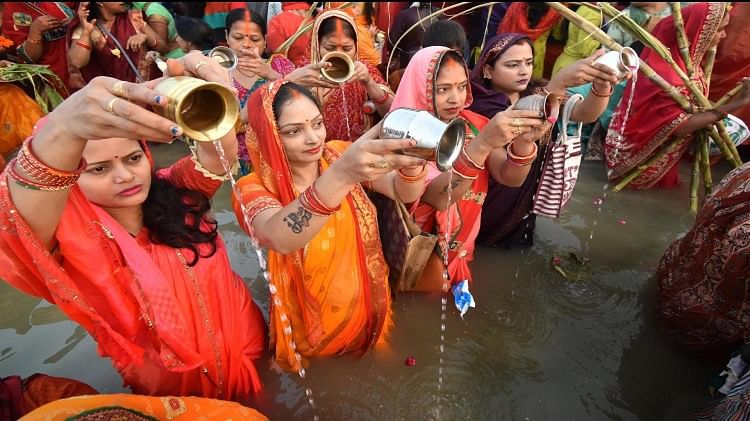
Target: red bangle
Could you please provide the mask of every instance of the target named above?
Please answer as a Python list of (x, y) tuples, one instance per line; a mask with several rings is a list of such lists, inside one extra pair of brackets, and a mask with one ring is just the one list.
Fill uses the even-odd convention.
[(414, 176), (410, 176), (403, 173), (401, 169), (397, 170), (397, 173), (402, 180), (407, 183), (417, 183), (421, 181), (426, 178), (427, 174), (427, 167), (424, 165), (422, 171), (418, 174)]
[(473, 180), (477, 178), (481, 171), (481, 170), (467, 160), (465, 156), (461, 156), (453, 163), (453, 171), (464, 179), (468, 179)]
[(476, 168), (480, 170), (482, 170), (486, 167), (484, 165), (480, 165), (478, 164), (469, 157), (465, 150), (465, 148), (463, 148), (461, 153), (462, 153), (463, 158), (470, 164)]
[(35, 40), (30, 37), (28, 37), (27, 40), (28, 41), (33, 44), (38, 45), (42, 45), (44, 41), (42, 40), (44, 39)]
[(19, 185), (27, 189), (45, 191), (61, 191), (72, 187), (76, 183), (77, 179), (67, 184), (61, 185), (49, 185), (37, 182), (24, 177), (17, 172), (16, 168), (17, 158), (15, 158), (8, 163), (8, 176), (15, 181)]
[(718, 119), (718, 121), (721, 121), (727, 118), (728, 116), (728, 114), (720, 110), (716, 109), (712, 109), (707, 111), (710, 112), (714, 114)]
[(17, 157), (17, 162), (21, 168), (32, 177), (49, 187), (59, 187), (68, 186), (64, 188), (74, 185), (85, 169), (87, 164), (85, 159), (81, 158), (78, 168), (73, 172), (57, 170), (42, 162), (34, 155), (31, 149), (32, 138), (31, 137), (24, 142), (20, 151)]
[(331, 208), (322, 203), (318, 197), (316, 190), (313, 183), (309, 188), (299, 195), (298, 200), (303, 207), (315, 215), (320, 216), (329, 216), (341, 209), (340, 205), (335, 208)]
[(507, 146), (507, 152), (508, 162), (515, 165), (520, 166), (526, 166), (530, 164), (535, 160), (537, 156), (538, 150), (536, 143), (533, 143), (533, 152), (526, 156), (518, 156), (512, 153), (512, 149), (513, 141)]
[(384, 89), (383, 90), (384, 94), (382, 98), (378, 99), (374, 99), (373, 97), (372, 101), (376, 104), (381, 104), (385, 103), (390, 95), (390, 93), (388, 90)]
[(80, 41), (76, 41), (75, 44), (80, 47), (89, 50), (91, 50), (92, 47), (91, 46)]

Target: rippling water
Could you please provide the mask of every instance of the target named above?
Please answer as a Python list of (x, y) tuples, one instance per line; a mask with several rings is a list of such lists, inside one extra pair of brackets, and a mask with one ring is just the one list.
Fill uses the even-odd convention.
[[(687, 184), (674, 191), (608, 193), (600, 207), (595, 201), (603, 197), (605, 180), (602, 164), (585, 162), (573, 199), (559, 220), (538, 219), (535, 246), (524, 249), (478, 248), (473, 266), (475, 281), (471, 289), (478, 303), (462, 320), (452, 308), (448, 315), (444, 356), (443, 390), (437, 391), (440, 335), (440, 294), (401, 294), (394, 303), (394, 325), (388, 345), (360, 359), (350, 356), (313, 361), (305, 379), (276, 370), (268, 357), (259, 363), (267, 394), (253, 405), (273, 419), (312, 418), (313, 413), (324, 419), (462, 419), (575, 420), (588, 419), (637, 420), (686, 419), (692, 410), (707, 404), (706, 386), (719, 367), (674, 346), (657, 328), (654, 313), (655, 287), (651, 274), (666, 246), (689, 228), (693, 217), (688, 213)], [(98, 357), (91, 338), (50, 304), (18, 292), (0, 282), (0, 376), (40, 372), (79, 379), (106, 393), (122, 392), (121, 381), (108, 360)], [(214, 207), (234, 268), (246, 279), (256, 301), (267, 315), (268, 297), (266, 287), (257, 278), (257, 260), (229, 208), (227, 187), (216, 197)], [(549, 269), (552, 255), (567, 256), (571, 251), (590, 260), (590, 273), (570, 282)], [(180, 148), (161, 146), (156, 153), (162, 162), (180, 154)], [(310, 409), (304, 389), (312, 389), (317, 407)], [(417, 360), (412, 368), (403, 363), (410, 355)]]

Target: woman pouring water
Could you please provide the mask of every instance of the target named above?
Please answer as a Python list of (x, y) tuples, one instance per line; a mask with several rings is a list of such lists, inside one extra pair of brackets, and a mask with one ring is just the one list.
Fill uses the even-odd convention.
[[(158, 81), (139, 84), (99, 76), (56, 108), (25, 143), (17, 158), (10, 162), (0, 178), (0, 278), (19, 289), (55, 304), (71, 319), (82, 325), (97, 343), (99, 355), (108, 357), (133, 393), (151, 395), (189, 395), (225, 399), (248, 399), (262, 389), (255, 365), (265, 346), (265, 322), (241, 279), (231, 269), (226, 250), (210, 212), (210, 199), (228, 177), (213, 144), (203, 141), (188, 155), (166, 169), (155, 171), (145, 139), (165, 142), (184, 133), (185, 129), (139, 105), (167, 107), (169, 100), (154, 89)], [(230, 87), (227, 70), (198, 52), (191, 52), (182, 59), (168, 61), (169, 74), (194, 76)], [(236, 159), (237, 145), (233, 131), (219, 139), (230, 162)]]
[(254, 172), (237, 181), (241, 199), (234, 202), (234, 209), (243, 228), (269, 249), (268, 266), (273, 297), (270, 313), (271, 340), (278, 364), (296, 371), (301, 367), (296, 352), (307, 358), (337, 355), (349, 352), (365, 353), (374, 346), (385, 342), (385, 333), (391, 323), (388, 274), (378, 230), (376, 210), (365, 190), (373, 190), (392, 198), (399, 197), (407, 203), (417, 201), (422, 193), (427, 172), (422, 159), (395, 153), (416, 144), (413, 140), (376, 139), (379, 127), (374, 127), (353, 143), (342, 141), (326, 141), (327, 131), (322, 108), (316, 97), (305, 88), (288, 81), (277, 81), (262, 86), (251, 96), (249, 105), (254, 112), (249, 115), (248, 146)]

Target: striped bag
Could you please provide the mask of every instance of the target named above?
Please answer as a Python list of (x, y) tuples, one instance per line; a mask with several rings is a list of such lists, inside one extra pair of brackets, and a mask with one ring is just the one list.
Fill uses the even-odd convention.
[(553, 218), (557, 218), (570, 198), (577, 179), (581, 160), (581, 144), (580, 140), (582, 124), (578, 121), (574, 135), (568, 135), (567, 129), (571, 114), (577, 103), (584, 98), (579, 94), (575, 94), (567, 100), (562, 113), (562, 121), (556, 142), (550, 146), (547, 158), (544, 164), (540, 181), (534, 199), (533, 213)]

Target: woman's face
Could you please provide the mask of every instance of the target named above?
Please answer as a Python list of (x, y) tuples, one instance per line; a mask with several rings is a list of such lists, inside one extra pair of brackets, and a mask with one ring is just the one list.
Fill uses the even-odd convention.
[(448, 57), (441, 64), (436, 81), (435, 88), (435, 105), (438, 118), (446, 122), (458, 117), (459, 113), (463, 110), (466, 102), (468, 91), (468, 80), (465, 68), (462, 63), (458, 63), (455, 59)]
[(512, 46), (500, 55), (493, 66), (485, 65), (483, 71), (483, 77), (489, 80), (494, 90), (507, 94), (518, 93), (523, 92), (527, 87), (531, 78), (533, 67), (533, 56), (531, 47), (527, 42), (522, 42)]
[(323, 116), (315, 103), (301, 93), (293, 91), (292, 99), (281, 106), (277, 122), (278, 131), (288, 159), (291, 166), (303, 165), (318, 162), (322, 155), (322, 150), (326, 135), (326, 131), (323, 121)]
[(256, 54), (260, 56), (266, 48), (266, 40), (259, 25), (247, 19), (248, 20), (234, 22), (229, 30), (227, 34), (227, 40), (228, 46), (240, 56), (248, 55), (248, 50), (254, 49)]
[(349, 25), (340, 19), (336, 19), (337, 24), (333, 32), (324, 36), (321, 40), (319, 48), (319, 53), (321, 58), (326, 54), (330, 52), (337, 51), (345, 53), (353, 60), (355, 60), (357, 51), (356, 41), (345, 32), (342, 25)]
[(728, 26), (730, 15), (726, 13), (710, 45), (711, 47), (718, 46), (722, 39), (726, 38), (726, 27)]
[(142, 148), (138, 141), (121, 138), (88, 141), (82, 155), (87, 163), (86, 171), (82, 174), (78, 182), (80, 188), (88, 200), (106, 209), (123, 208), (143, 205), (148, 195), (151, 182), (151, 166)]

